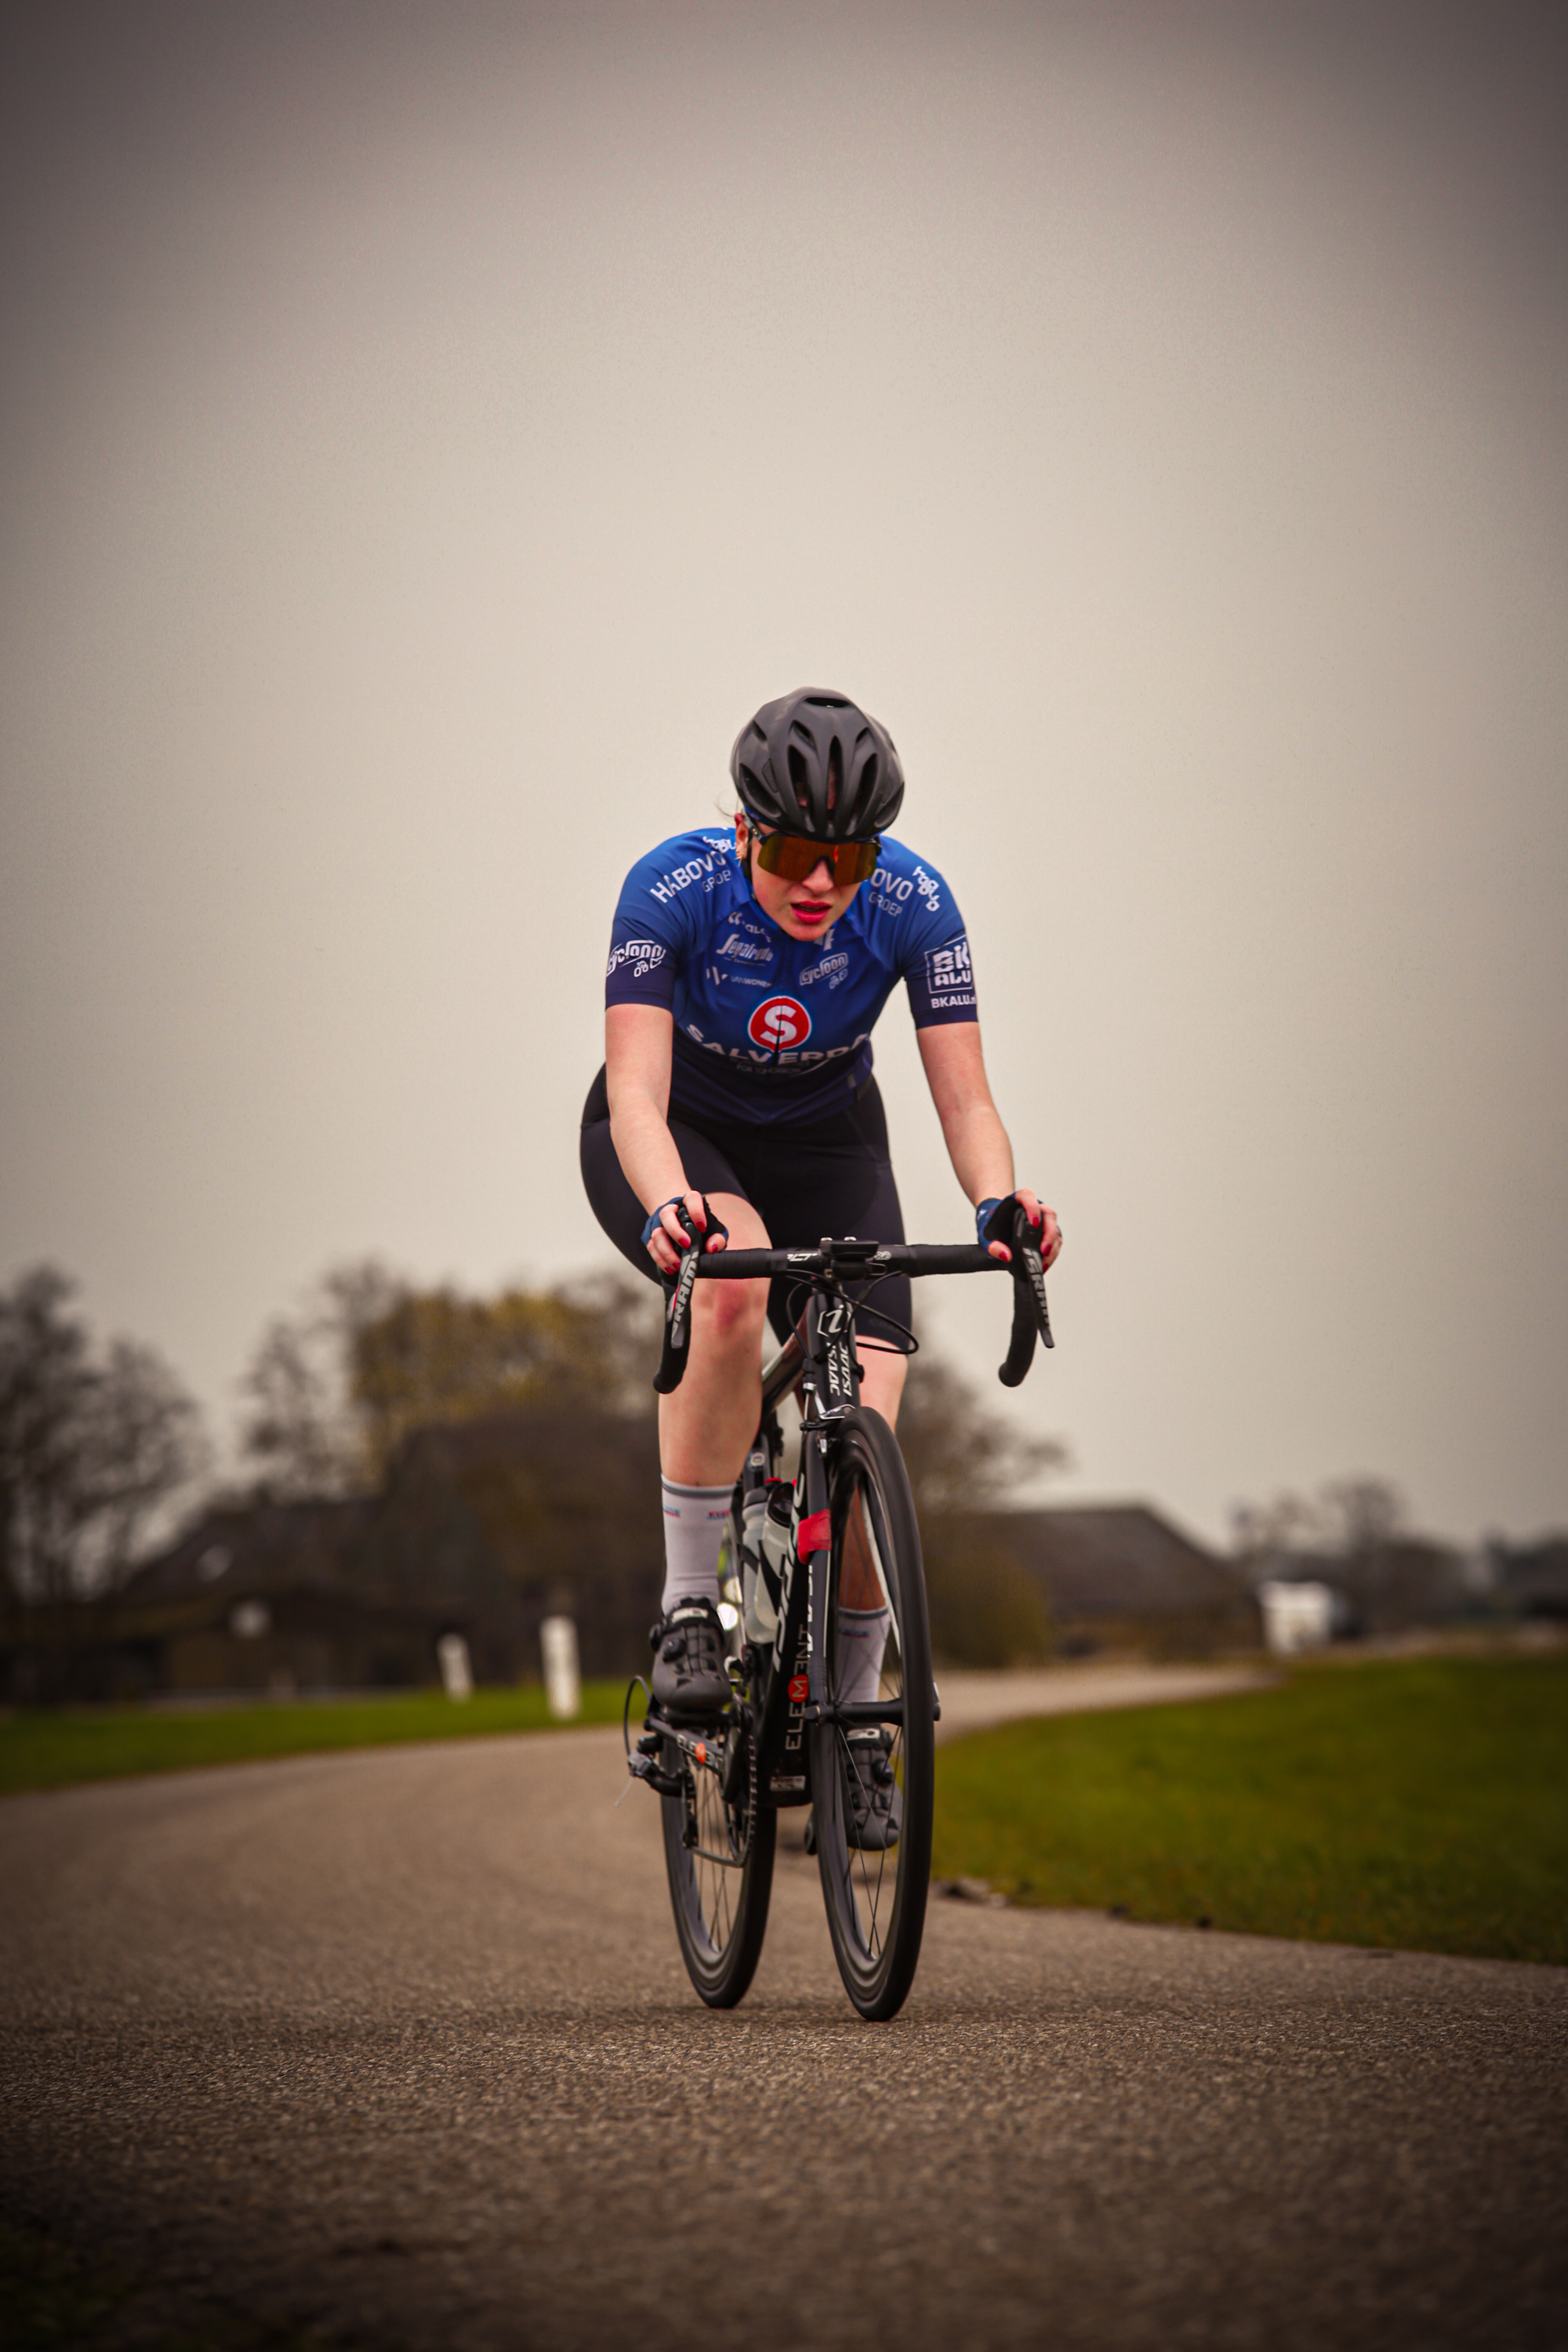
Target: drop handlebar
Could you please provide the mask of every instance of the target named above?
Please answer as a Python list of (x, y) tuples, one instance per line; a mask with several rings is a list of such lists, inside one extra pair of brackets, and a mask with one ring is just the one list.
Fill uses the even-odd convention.
[[(1004, 1235), (1013, 1252), (1011, 1265), (994, 1259), (981, 1244), (889, 1244), (825, 1237), (816, 1249), (727, 1249), (709, 1255), (694, 1246), (683, 1259), (678, 1276), (665, 1278), (666, 1307), (663, 1351), (654, 1387), (662, 1395), (679, 1386), (689, 1358), (691, 1292), (696, 1281), (789, 1278), (863, 1283), (893, 1274), (912, 1276), (976, 1273), (1010, 1273), (1014, 1283), (1014, 1312), (1009, 1350), (997, 1376), (1005, 1386), (1019, 1386), (1030, 1367), (1037, 1337), (1047, 1349), (1054, 1347), (1039, 1251), (1025, 1210), (1014, 1204), (1013, 1231)], [(696, 1243), (697, 1231), (682, 1210), (680, 1220)]]

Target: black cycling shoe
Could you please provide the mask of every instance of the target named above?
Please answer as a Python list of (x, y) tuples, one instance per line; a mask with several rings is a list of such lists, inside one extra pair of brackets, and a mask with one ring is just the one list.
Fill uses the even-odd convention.
[(898, 1843), (901, 1829), (902, 1799), (889, 1759), (890, 1737), (884, 1728), (854, 1729), (843, 1735), (840, 1749), (844, 1790), (847, 1843), (851, 1848), (878, 1852), (891, 1850)]
[(654, 1702), (672, 1717), (703, 1719), (720, 1714), (729, 1704), (732, 1690), (725, 1669), (723, 1634), (715, 1605), (706, 1598), (688, 1597), (678, 1601), (652, 1628), (649, 1638), (655, 1655), (650, 1683)]

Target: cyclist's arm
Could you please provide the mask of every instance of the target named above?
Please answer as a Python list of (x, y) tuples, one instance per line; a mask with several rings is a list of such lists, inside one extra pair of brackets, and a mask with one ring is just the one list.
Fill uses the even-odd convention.
[[(953, 1169), (973, 1205), (1016, 1192), (1011, 1144), (992, 1097), (985, 1071), (978, 1022), (966, 1021), (921, 1027), (916, 1034), (925, 1071)], [(1042, 1214), (1041, 1255), (1047, 1266), (1060, 1249), (1060, 1239), (1055, 1213), (1039, 1202), (1034, 1192), (1024, 1187), (1016, 1194), (1032, 1216)], [(991, 1255), (1005, 1258), (1011, 1255), (1001, 1244), (992, 1243)]]
[[(660, 1006), (621, 1003), (607, 1007), (605, 1018), (605, 1061), (612, 1140), (626, 1180), (647, 1212), (680, 1197), (700, 1229), (707, 1223), (700, 1194), (689, 1190), (680, 1156), (668, 1123), (673, 1049), (673, 1016)], [(649, 1251), (664, 1273), (675, 1273), (680, 1261), (679, 1231), (673, 1208), (668, 1208)], [(717, 1235), (709, 1247), (723, 1246)]]

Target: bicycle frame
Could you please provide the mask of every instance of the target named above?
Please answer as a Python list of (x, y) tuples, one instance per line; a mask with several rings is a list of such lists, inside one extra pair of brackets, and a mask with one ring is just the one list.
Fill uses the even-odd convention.
[[(822, 1585), (830, 1555), (827, 1466), (833, 1424), (858, 1404), (857, 1303), (844, 1286), (867, 1284), (885, 1274), (1012, 1273), (1016, 1288), (1012, 1345), (999, 1377), (1010, 1386), (1023, 1380), (1037, 1335), (1052, 1347), (1039, 1251), (1021, 1208), (1009, 1233), (1013, 1261), (1006, 1266), (980, 1245), (889, 1244), (826, 1237), (816, 1250), (737, 1250), (705, 1255), (695, 1244), (669, 1288), (663, 1360), (654, 1387), (668, 1393), (682, 1378), (690, 1328), (689, 1301), (694, 1282), (796, 1276), (809, 1290), (802, 1322), (763, 1373), (759, 1428), (742, 1474), (742, 1495), (764, 1482), (772, 1469), (779, 1442), (775, 1406), (797, 1382), (803, 1397), (801, 1471), (772, 1659), (760, 1718), (752, 1728), (760, 1801), (782, 1808), (811, 1801), (805, 1734), (825, 1718), (844, 1726), (903, 1723), (902, 1698), (831, 1706), (826, 1702), (824, 1647), (827, 1612)], [(692, 1743), (660, 1717), (657, 1721), (685, 1748)]]
[(825, 1698), (826, 1577), (830, 1549), (826, 1467), (832, 1423), (858, 1402), (856, 1303), (843, 1290), (831, 1265), (814, 1276), (801, 1326), (764, 1372), (759, 1436), (742, 1477), (746, 1484), (767, 1475), (773, 1453), (777, 1402), (798, 1381), (802, 1391), (801, 1465), (792, 1543), (785, 1560), (772, 1668), (756, 1743), (764, 1800), (780, 1805), (809, 1801), (809, 1775), (805, 1769), (806, 1727), (828, 1716), (837, 1723), (902, 1723), (902, 1700), (829, 1707)]

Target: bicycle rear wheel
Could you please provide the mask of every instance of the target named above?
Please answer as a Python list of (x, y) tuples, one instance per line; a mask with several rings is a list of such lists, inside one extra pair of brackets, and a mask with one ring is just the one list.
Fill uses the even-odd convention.
[(847, 1774), (857, 1768), (847, 1727), (826, 1719), (813, 1728), (813, 1786), (815, 1838), (833, 1948), (850, 2000), (868, 2020), (893, 2017), (907, 1996), (918, 1965), (929, 1888), (934, 1792), (934, 1716), (929, 1629), (918, 1525), (905, 1467), (891, 1429), (877, 1412), (862, 1408), (837, 1423), (829, 1477), (831, 1543), (825, 1632), (825, 1696), (830, 1707), (837, 1704), (838, 1621), (847, 1567), (850, 1592), (879, 1591), (890, 1619), (877, 1696), (901, 1718), (886, 1726), (888, 1756), (902, 1804), (897, 1844), (879, 1852), (856, 1843)]
[(678, 1937), (687, 1970), (702, 2000), (715, 2009), (733, 2006), (744, 1996), (754, 1972), (765, 1935), (775, 1849), (777, 1812), (758, 1800), (754, 1752), (748, 1738), (728, 1801), (722, 1786), (727, 1757), (720, 1741), (700, 1741), (706, 1754), (695, 1758), (668, 1737), (662, 1745), (661, 1762), (680, 1781), (680, 1793), (661, 1799), (666, 1865)]

